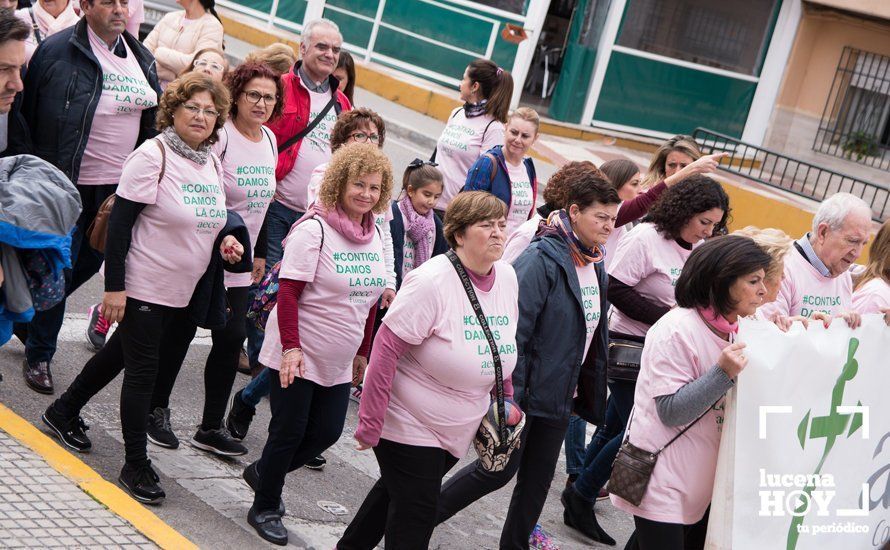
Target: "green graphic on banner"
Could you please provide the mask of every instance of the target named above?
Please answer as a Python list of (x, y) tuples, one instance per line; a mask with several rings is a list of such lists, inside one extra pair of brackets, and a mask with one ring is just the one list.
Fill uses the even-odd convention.
[[(847, 439), (862, 427), (863, 419), (861, 413), (845, 414), (837, 412), (838, 407), (843, 406), (843, 397), (845, 385), (854, 379), (859, 370), (855, 354), (859, 346), (859, 339), (851, 338), (849, 342), (846, 363), (832, 391), (831, 404), (828, 415), (810, 418), (811, 411), (807, 412), (798, 427), (797, 434), (802, 449), (804, 449), (807, 440), (825, 439), (825, 446), (821, 458), (811, 479), (818, 479), (827, 458), (839, 436), (843, 435), (846, 430)], [(795, 511), (788, 533), (786, 550), (795, 550), (809, 506), (810, 496), (815, 487), (811, 481), (803, 490), (803, 495)], [(861, 401), (857, 401), (857, 406), (862, 406)]]

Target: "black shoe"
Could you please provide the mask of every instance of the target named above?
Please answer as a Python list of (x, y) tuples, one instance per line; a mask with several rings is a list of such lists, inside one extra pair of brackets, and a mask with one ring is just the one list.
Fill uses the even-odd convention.
[(80, 416), (72, 418), (66, 418), (57, 412), (54, 405), (50, 405), (46, 410), (42, 416), (43, 422), (54, 432), (64, 445), (79, 452), (88, 452), (91, 448), (91, 441), (84, 432), (89, 429)]
[(23, 362), (23, 376), (28, 386), (35, 391), (42, 394), (54, 394), (54, 385), (49, 361), (42, 361), (31, 364), (26, 358)]
[[(247, 466), (243, 472), (242, 477), (251, 489), (256, 492), (259, 482), (259, 475), (257, 467), (258, 462), (253, 462)], [(276, 511), (280, 517), (284, 516), (286, 512), (285, 505), (282, 498), (279, 502), (278, 510)]]
[(170, 408), (165, 408), (157, 407), (150, 413), (148, 422), (147, 437), (149, 441), (156, 445), (167, 448), (174, 449), (178, 448), (179, 444), (179, 440), (173, 432), (170, 420)]
[(573, 487), (569, 487), (564, 490), (561, 496), (561, 501), (565, 508), (564, 513), (564, 522), (569, 526), (579, 531), (596, 542), (607, 545), (614, 546), (617, 542), (605, 532), (599, 525), (594, 512), (593, 503), (584, 499), (575, 491)]
[(191, 445), (199, 449), (213, 453), (217, 455), (231, 457), (245, 455), (249, 451), (243, 445), (231, 438), (228, 432), (222, 429), (208, 430), (204, 430), (199, 428), (191, 440)]
[(309, 460), (305, 465), (305, 467), (314, 470), (318, 471), (322, 471), (326, 464), (326, 459), (320, 455), (316, 457)]
[(265, 540), (274, 544), (282, 546), (286, 546), (288, 542), (288, 533), (281, 520), (281, 516), (275, 511), (265, 511), (257, 512), (252, 506), (248, 513), (248, 522), (256, 531), (259, 536)]
[(257, 409), (244, 403), (242, 399), (243, 388), (233, 395), (230, 409), (225, 421), (226, 427), (233, 438), (240, 441), (244, 439), (249, 429), (251, 423)]
[(148, 462), (140, 466), (134, 466), (129, 464), (125, 464), (121, 471), (119, 478), (119, 482), (126, 488), (133, 498), (140, 502), (148, 504), (160, 504), (165, 498), (165, 493), (159, 484), (159, 477)]

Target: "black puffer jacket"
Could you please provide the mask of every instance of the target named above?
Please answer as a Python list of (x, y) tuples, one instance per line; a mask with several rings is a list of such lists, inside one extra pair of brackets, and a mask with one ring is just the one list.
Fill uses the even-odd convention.
[[(45, 39), (37, 49), (29, 64), (25, 80), (22, 113), (30, 129), (35, 155), (58, 167), (72, 182), (77, 183), (81, 161), (88, 139), (94, 114), (102, 92), (102, 69), (89, 44), (86, 19), (81, 19), (77, 24)], [(157, 91), (159, 98), (161, 93), (153, 56), (135, 37), (125, 31), (123, 37), (142, 69), (150, 86)], [(143, 110), (137, 148), (144, 140), (156, 136), (155, 123), (157, 108)]]

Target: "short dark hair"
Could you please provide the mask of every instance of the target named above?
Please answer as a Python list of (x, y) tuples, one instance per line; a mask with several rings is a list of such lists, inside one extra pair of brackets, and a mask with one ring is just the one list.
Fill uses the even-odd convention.
[(571, 161), (559, 168), (549, 179), (546, 186), (543, 191), (543, 197), (546, 204), (554, 209), (563, 209), (566, 205), (567, 195), (570, 184), (583, 174), (588, 173), (601, 174), (598, 168), (590, 161)]
[(595, 203), (606, 205), (611, 204), (617, 204), (621, 202), (616, 190), (611, 184), (602, 174), (591, 172), (581, 173), (574, 181), (569, 184), (565, 205), (566, 209), (573, 204), (578, 206), (582, 210), (589, 207)]
[(0, 15), (0, 44), (4, 44), (8, 41), (14, 40), (19, 41), (25, 41), (31, 33), (31, 27), (12, 13), (4, 13)]
[(675, 288), (676, 303), (682, 308), (713, 308), (722, 315), (728, 315), (736, 306), (730, 295), (730, 288), (737, 279), (761, 269), (765, 270), (769, 268), (772, 258), (750, 238), (738, 235), (727, 235), (711, 239), (699, 246), (691, 253), (684, 266)]
[(637, 174), (640, 170), (639, 166), (633, 161), (623, 158), (610, 160), (600, 165), (600, 169), (606, 176), (616, 190), (619, 190)]
[(257, 78), (268, 79), (275, 83), (277, 98), (269, 120), (274, 121), (282, 114), (284, 94), (280, 76), (265, 64), (250, 62), (245, 62), (226, 74), (224, 81), (230, 92), (232, 101), (230, 109), (230, 116), (234, 119), (238, 114), (237, 102), (249, 82)]
[(341, 90), (345, 96), (349, 99), (350, 103), (354, 103), (354, 92), (356, 76), (355, 63), (351, 54), (345, 50), (341, 50), (338, 62), (337, 69), (344, 68), (347, 74), (348, 81), (345, 87)]
[(359, 127), (373, 123), (377, 129), (379, 140), (375, 145), (379, 147), (383, 147), (385, 140), (385, 123), (378, 113), (370, 109), (362, 107), (343, 112), (339, 116), (331, 132), (330, 141), (331, 152), (335, 151), (345, 144), (349, 142), (350, 135), (354, 133)]
[(730, 215), (729, 197), (719, 183), (707, 176), (698, 174), (685, 179), (668, 189), (652, 207), (644, 221), (653, 223), (658, 231), (662, 232), (672, 239), (678, 239), (683, 226), (694, 216), (715, 208), (720, 208), (724, 213), (721, 219), (714, 227), (714, 235), (726, 233), (726, 225)]

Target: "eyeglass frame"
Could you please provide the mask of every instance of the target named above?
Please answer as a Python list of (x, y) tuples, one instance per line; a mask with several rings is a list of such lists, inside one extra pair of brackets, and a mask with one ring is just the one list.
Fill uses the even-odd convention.
[(215, 119), (219, 117), (221, 113), (213, 109), (203, 109), (194, 104), (186, 103), (185, 102), (180, 105), (195, 118), (200, 112), (203, 116), (208, 119)]

